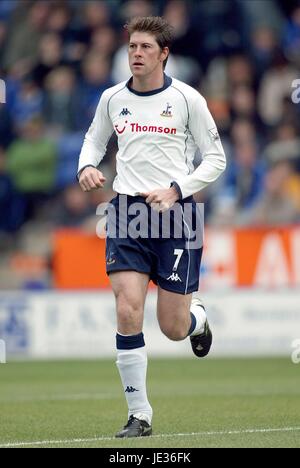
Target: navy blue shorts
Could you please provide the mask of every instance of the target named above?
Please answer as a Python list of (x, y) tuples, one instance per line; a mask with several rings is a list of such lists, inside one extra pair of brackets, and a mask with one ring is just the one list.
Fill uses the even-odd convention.
[(199, 230), (203, 231), (203, 225), (202, 214), (194, 201), (193, 197), (189, 197), (176, 203), (175, 207), (163, 214), (155, 211), (146, 203), (143, 197), (137, 196), (117, 195), (110, 203), (107, 212), (106, 265), (107, 274), (119, 271), (136, 271), (142, 273), (149, 274), (151, 280), (163, 289), (180, 294), (188, 294), (198, 290), (203, 242), (203, 237)]

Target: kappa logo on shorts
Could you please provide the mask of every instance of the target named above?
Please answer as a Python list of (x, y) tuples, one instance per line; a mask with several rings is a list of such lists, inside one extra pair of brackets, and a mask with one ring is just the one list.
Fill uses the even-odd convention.
[(178, 274), (173, 272), (172, 275), (171, 275), (166, 279), (174, 282), (178, 282), (178, 281), (182, 282), (182, 281)]

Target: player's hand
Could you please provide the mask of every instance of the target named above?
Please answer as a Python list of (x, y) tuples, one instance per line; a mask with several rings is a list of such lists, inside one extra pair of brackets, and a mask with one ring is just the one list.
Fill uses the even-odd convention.
[(145, 202), (149, 204), (155, 211), (164, 212), (171, 208), (176, 202), (179, 198), (178, 192), (175, 187), (171, 187), (168, 189), (157, 189), (153, 191), (149, 192), (140, 193), (140, 195), (146, 198)]
[(79, 182), (80, 186), (84, 192), (89, 192), (93, 190), (96, 190), (100, 188), (103, 188), (104, 185), (103, 185), (106, 180), (106, 179), (101, 172), (97, 169), (93, 167), (86, 167), (81, 173), (79, 177)]

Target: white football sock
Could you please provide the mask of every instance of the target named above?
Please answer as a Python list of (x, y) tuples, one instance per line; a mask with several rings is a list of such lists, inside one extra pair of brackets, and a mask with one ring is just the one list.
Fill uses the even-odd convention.
[(196, 300), (198, 299), (193, 299), (191, 305), (190, 310), (191, 314), (195, 317), (196, 321), (195, 327), (191, 333), (190, 332), (189, 336), (193, 336), (198, 335), (204, 332), (205, 328), (205, 323), (207, 319), (206, 313), (202, 305), (201, 306), (201, 301)]
[(145, 346), (140, 348), (130, 349), (117, 349), (117, 364), (124, 389), (128, 407), (128, 418), (132, 415), (138, 418), (146, 421), (151, 424), (153, 412), (147, 397), (146, 384), (147, 362), (147, 356)]

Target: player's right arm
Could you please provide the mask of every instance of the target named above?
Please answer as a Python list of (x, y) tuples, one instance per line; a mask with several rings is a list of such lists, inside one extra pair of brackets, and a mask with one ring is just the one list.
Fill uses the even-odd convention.
[(88, 191), (102, 188), (106, 178), (103, 175), (97, 168), (105, 154), (108, 142), (113, 132), (113, 126), (109, 117), (107, 109), (107, 104), (109, 98), (107, 92), (104, 92), (101, 97), (92, 123), (85, 136), (84, 142), (80, 153), (77, 177), (80, 185), (83, 191)]
[(90, 166), (88, 166), (81, 171), (79, 175), (79, 183), (81, 187), (84, 192), (88, 192), (92, 190), (97, 190), (95, 189), (103, 188), (103, 185), (106, 180), (101, 171), (100, 172), (97, 168)]

